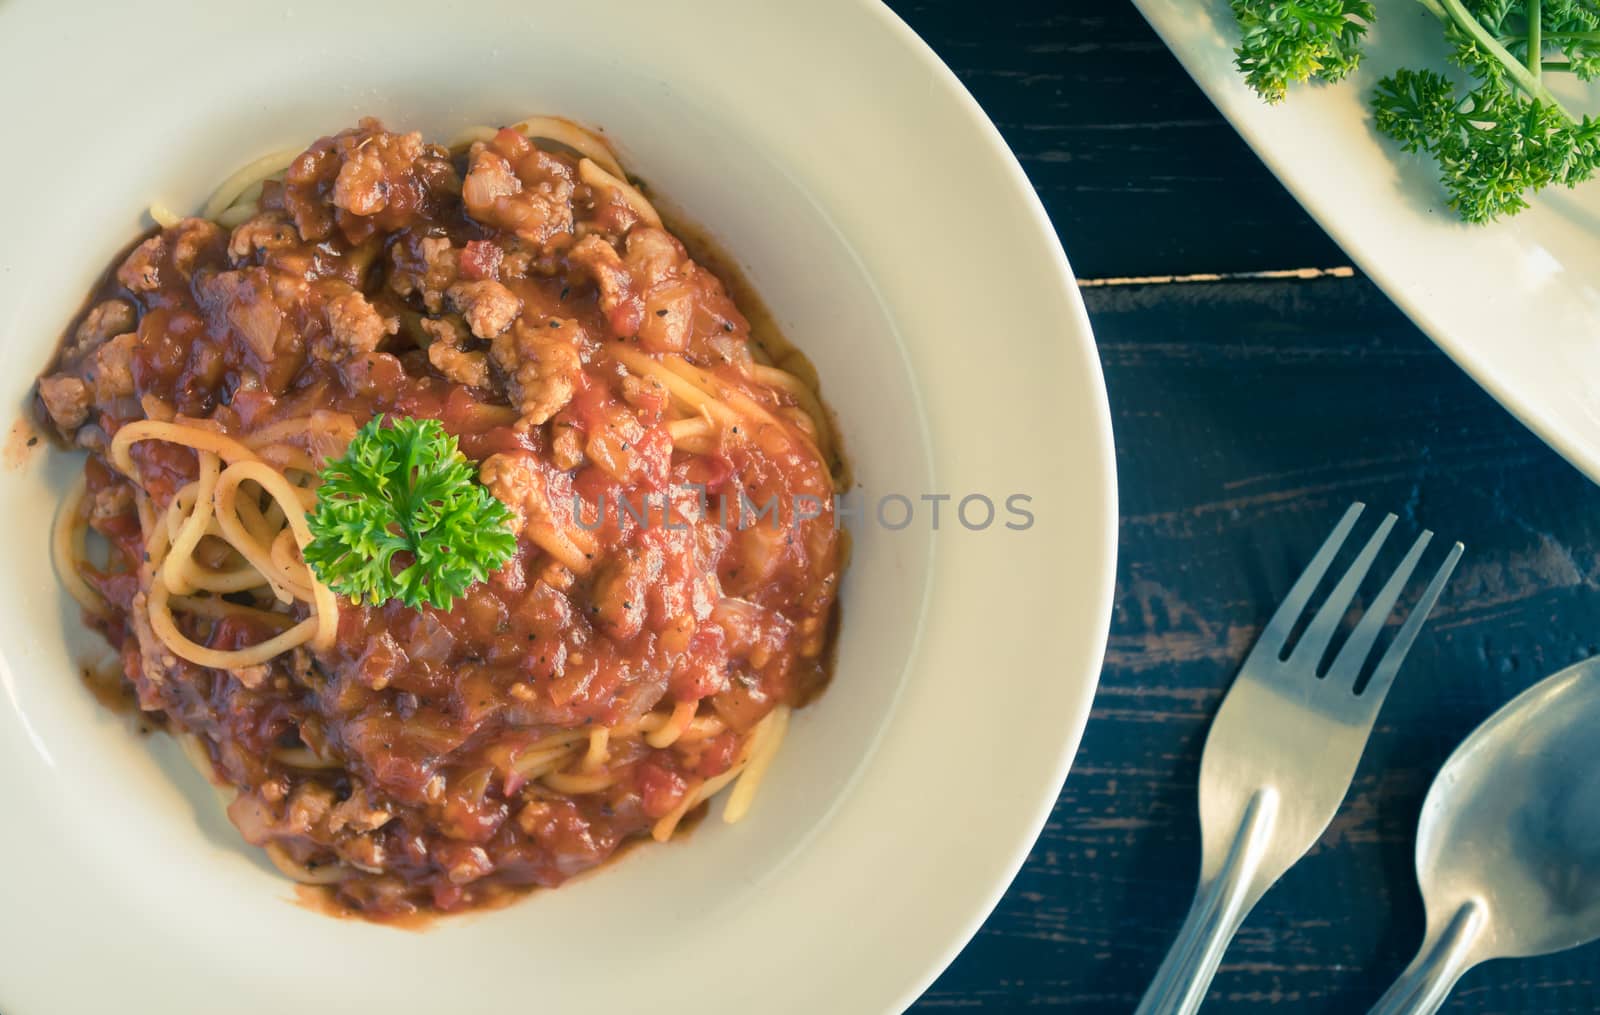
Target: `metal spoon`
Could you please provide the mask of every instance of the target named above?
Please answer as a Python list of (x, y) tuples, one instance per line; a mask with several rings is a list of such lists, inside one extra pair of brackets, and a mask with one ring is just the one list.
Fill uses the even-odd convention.
[(1427, 933), (1417, 956), (1371, 1011), (1375, 1015), (1436, 1012), (1463, 972), (1487, 959), (1535, 956), (1571, 948), (1600, 938), (1600, 758), (1600, 659), (1591, 659), (1554, 674), (1521, 694), (1475, 730), (1452, 754), (1429, 789), (1420, 820), (1416, 864), (1427, 913)]

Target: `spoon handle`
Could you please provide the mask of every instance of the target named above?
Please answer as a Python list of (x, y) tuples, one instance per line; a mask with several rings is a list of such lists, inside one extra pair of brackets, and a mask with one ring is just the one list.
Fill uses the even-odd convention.
[(1458, 909), (1441, 932), (1430, 932), (1417, 955), (1397, 980), (1372, 1008), (1369, 1015), (1431, 1015), (1438, 1010), (1461, 975), (1474, 964), (1473, 946), (1485, 922), (1485, 910), (1479, 902), (1470, 899)]
[(1265, 887), (1255, 883), (1276, 816), (1276, 794), (1270, 788), (1258, 791), (1248, 803), (1237, 838), (1216, 874), (1201, 883), (1182, 928), (1137, 1009), (1136, 1015), (1192, 1015), (1200, 1008), (1228, 943)]

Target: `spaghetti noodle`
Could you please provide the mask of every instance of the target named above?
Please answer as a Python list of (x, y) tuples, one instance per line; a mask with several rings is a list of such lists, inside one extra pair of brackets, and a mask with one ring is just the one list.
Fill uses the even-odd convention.
[[(726, 821), (744, 817), (784, 738), (791, 712), (823, 687), (841, 557), (832, 511), (837, 443), (808, 368), (777, 335), (755, 335), (716, 277), (693, 259), (600, 136), (560, 118), (534, 117), (504, 129), (474, 128), (448, 149), (367, 121), (305, 149), (256, 158), (223, 182), (195, 219), (152, 206), (157, 228), (110, 274), (39, 385), (39, 414), (90, 455), (82, 479), (62, 502), (51, 549), (65, 588), (122, 656), (124, 674), (144, 711), (161, 718), (226, 801), (231, 820), (290, 878), (329, 890), (342, 906), (371, 917), (468, 907), (529, 886), (554, 886), (637, 836), (664, 840), (724, 788)], [(436, 417), (515, 517), (519, 553), (446, 610), (353, 602), (336, 595), (304, 559), (322, 470), (374, 416)], [(778, 505), (765, 525), (750, 525), (729, 502)]]

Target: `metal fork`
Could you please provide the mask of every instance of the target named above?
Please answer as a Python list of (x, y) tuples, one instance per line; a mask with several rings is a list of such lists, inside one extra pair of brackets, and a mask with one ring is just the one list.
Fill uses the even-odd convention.
[(1202, 760), (1199, 787), (1203, 855), (1198, 889), (1183, 927), (1136, 1012), (1140, 1015), (1191, 1014), (1199, 1008), (1230, 939), (1258, 900), (1315, 843), (1330, 822), (1345, 795), (1380, 708), (1403, 661), (1464, 550), (1456, 542), (1376, 666), (1368, 685), (1356, 694), (1357, 677), (1433, 533), (1423, 531), (1367, 610), (1323, 676), (1319, 664), (1396, 519), (1388, 514), (1318, 610), (1290, 654), (1284, 655), (1290, 634), (1364, 508), (1357, 502), (1343, 516), (1262, 632), (1220, 708), (1209, 733)]

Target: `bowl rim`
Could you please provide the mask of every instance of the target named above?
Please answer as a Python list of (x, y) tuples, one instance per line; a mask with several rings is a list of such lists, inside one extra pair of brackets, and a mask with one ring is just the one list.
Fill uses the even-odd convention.
[(1060, 236), (1031, 181), (1004, 137), (977, 100), (927, 42), (881, 0), (865, 0), (868, 5), (928, 69), (929, 73), (942, 80), (1015, 186), (1025, 192), (1034, 225), (1045, 234), (1054, 251), (1058, 281), (1066, 293), (1075, 324), (1088, 339), (1098, 391), (1096, 439), (1105, 469), (1096, 487), (1104, 494), (1101, 506), (1107, 523), (1101, 537), (1107, 552), (1094, 624), (1101, 637), (1092, 651), (1096, 661), (1077, 698), (1081, 715), (1061, 744), (1049, 782), (1054, 790), (1039, 795), (1026, 836), (1014, 847), (1004, 878), (995, 882), (989, 896), (922, 979), (902, 993), (897, 1008), (903, 1011), (913, 1005), (968, 946), (1009, 890), (1040, 837), (1065, 786), (1089, 720), (1109, 639), (1118, 563), (1119, 507), (1115, 446), (1109, 400), (1087, 310)]

